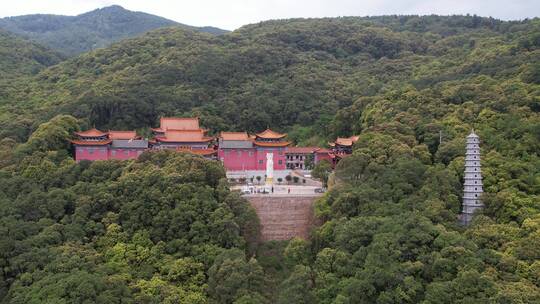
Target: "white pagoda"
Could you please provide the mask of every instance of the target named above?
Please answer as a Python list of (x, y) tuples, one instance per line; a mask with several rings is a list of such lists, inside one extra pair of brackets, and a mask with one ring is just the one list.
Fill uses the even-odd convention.
[(479, 136), (475, 134), (473, 129), (472, 132), (467, 136), (466, 143), (465, 165), (464, 178), (464, 184), (462, 208), (461, 221), (464, 225), (468, 225), (472, 219), (473, 215), (478, 209), (482, 209), (484, 206), (481, 200), (483, 189), (481, 170), (480, 151), (479, 145), (480, 143)]

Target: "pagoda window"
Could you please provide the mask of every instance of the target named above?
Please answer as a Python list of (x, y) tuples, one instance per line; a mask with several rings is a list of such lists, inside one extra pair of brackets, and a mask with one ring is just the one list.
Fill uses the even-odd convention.
[(116, 154), (116, 150), (112, 150), (111, 153), (112, 156), (115, 156)]
[(227, 155), (229, 155), (230, 150), (229, 152), (229, 150), (224, 150), (224, 154)]
[(88, 152), (89, 154), (93, 154), (94, 150), (93, 148), (88, 148)]
[(259, 164), (263, 164), (263, 160), (259, 160)]
[(282, 165), (282, 160), (279, 160), (278, 163), (280, 165)]
[(242, 151), (240, 150), (237, 151), (238, 156), (242, 156)]
[(124, 150), (124, 155), (127, 155), (125, 156), (129, 155), (129, 151), (128, 150)]

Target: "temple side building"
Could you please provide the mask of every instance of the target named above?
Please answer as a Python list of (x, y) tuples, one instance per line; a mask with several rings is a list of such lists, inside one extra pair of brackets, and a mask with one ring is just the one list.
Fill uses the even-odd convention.
[(467, 136), (466, 143), (465, 166), (464, 176), (463, 195), (461, 221), (463, 225), (468, 225), (472, 219), (475, 212), (484, 207), (482, 200), (483, 189), (481, 169), (480, 150), (479, 146), (480, 142), (479, 136), (475, 134), (474, 130)]
[(343, 158), (351, 154), (352, 154), (354, 144), (359, 140), (359, 136), (353, 136), (345, 138), (339, 137), (333, 142), (327, 144), (330, 146), (331, 150), (328, 156), (330, 158), (331, 162), (334, 166)]
[(92, 161), (97, 160), (103, 160), (116, 159), (120, 160), (131, 159), (135, 159), (148, 148), (148, 141), (137, 136), (135, 131), (112, 131), (104, 132), (94, 128), (89, 130), (81, 132), (75, 132), (77, 139), (71, 141), (74, 147), (75, 161), (88, 160)]
[(311, 170), (313, 166), (323, 160), (326, 160), (332, 163), (333, 160), (330, 155), (332, 151), (328, 149), (324, 148), (316, 147), (288, 147), (286, 151), (286, 165), (287, 169), (294, 170)]

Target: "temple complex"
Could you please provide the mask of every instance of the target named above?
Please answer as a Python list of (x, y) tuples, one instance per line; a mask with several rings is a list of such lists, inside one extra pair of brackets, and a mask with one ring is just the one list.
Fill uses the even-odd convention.
[(197, 154), (210, 159), (221, 160), (230, 178), (239, 178), (252, 179), (259, 176), (261, 180), (266, 180), (268, 160), (271, 160), (273, 180), (284, 179), (293, 170), (307, 171), (322, 160), (327, 160), (334, 164), (343, 157), (352, 153), (352, 145), (358, 140), (358, 136), (347, 138), (339, 138), (334, 142), (329, 144), (331, 149), (316, 147), (291, 147), (291, 142), (286, 140), (287, 134), (274, 131), (270, 129), (251, 135), (246, 132), (221, 132), (217, 139), (207, 135), (207, 130), (200, 127), (199, 118), (187, 118), (161, 117), (159, 127), (151, 129), (153, 137), (149, 140), (141, 138), (135, 131), (110, 131), (104, 132), (94, 128), (90, 130), (75, 133), (77, 139), (72, 141), (74, 148), (74, 156), (77, 161), (88, 160), (134, 159), (147, 150), (171, 149), (176, 151)]

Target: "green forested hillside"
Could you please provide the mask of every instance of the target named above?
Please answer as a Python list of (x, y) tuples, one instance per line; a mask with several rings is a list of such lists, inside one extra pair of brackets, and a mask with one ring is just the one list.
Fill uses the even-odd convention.
[(129, 11), (119, 6), (114, 5), (75, 16), (49, 15), (42, 14), (0, 18), (0, 28), (21, 35), (64, 54), (69, 56), (73, 56), (90, 50), (107, 46), (114, 42), (125, 38), (137, 36), (147, 31), (170, 26), (180, 26), (184, 28), (215, 34), (222, 34), (227, 31), (212, 27), (194, 27), (177, 23), (171, 20), (145, 13)]
[[(7, 104), (3, 111), (21, 115), (21, 121), (30, 116), (35, 120), (45, 121), (59, 112), (89, 118), (91, 124), (105, 128), (130, 128), (147, 126), (155, 123), (160, 115), (178, 115), (196, 112), (213, 130), (230, 129), (259, 130), (268, 126), (280, 129), (290, 129), (295, 126), (293, 134), (303, 140), (317, 134), (330, 137), (360, 130), (357, 122), (332, 120), (337, 110), (352, 106), (355, 101), (390, 96), (397, 90), (413, 90), (425, 96), (424, 90), (433, 91), (437, 100), (451, 106), (475, 99), (475, 85), (510, 85), (515, 82), (524, 90), (525, 98), (522, 103), (531, 104), (531, 98), (538, 82), (538, 34), (540, 25), (537, 19), (524, 22), (509, 22), (471, 17), (410, 17), (351, 18), (273, 21), (247, 26), (227, 35), (211, 36), (175, 28), (157, 30), (146, 35), (77, 57), (45, 71), (35, 78), (15, 84), (12, 95), (0, 102)], [(0, 119), (3, 132), (16, 132), (17, 137), (28, 133), (27, 126), (21, 126), (11, 115)], [(509, 92), (495, 90), (496, 98), (504, 98)]]
[[(282, 20), (250, 25), (219, 37), (178, 29), (164, 29), (74, 58), (27, 78), (12, 83), (0, 101), (0, 130), (3, 144), (0, 153), (0, 244), (4, 303), (42, 302), (44, 298), (76, 304), (83, 301), (153, 303), (165, 302), (216, 303), (536, 303), (540, 301), (540, 63), (540, 20), (509, 22), (471, 16), (390, 16), (386, 17)], [(198, 115), (210, 130), (259, 130), (268, 126), (288, 132), (291, 139), (302, 144), (322, 143), (337, 136), (361, 135), (352, 155), (340, 162), (328, 182), (331, 189), (316, 203), (316, 213), (323, 224), (312, 233), (312, 240), (260, 245), (256, 241), (257, 221), (243, 200), (226, 190), (220, 165), (185, 155), (149, 153), (136, 162), (74, 163), (69, 159), (67, 139), (73, 130), (91, 125), (106, 128), (144, 128), (157, 123), (159, 115)], [(480, 137), (486, 208), (467, 228), (458, 224), (462, 191), (465, 137), (473, 127)], [(73, 293), (61, 292), (76, 285)]]
[(25, 40), (10, 33), (0, 30), (0, 82), (15, 78), (19, 76), (28, 75), (34, 75), (45, 68), (58, 63), (63, 59), (60, 54), (35, 43)]

